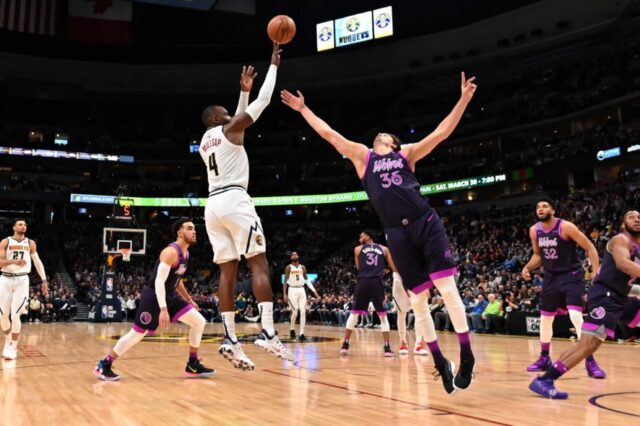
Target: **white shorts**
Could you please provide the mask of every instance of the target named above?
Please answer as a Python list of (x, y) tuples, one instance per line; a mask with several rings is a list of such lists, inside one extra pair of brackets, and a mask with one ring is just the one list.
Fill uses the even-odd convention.
[(29, 290), (29, 276), (27, 275), (12, 277), (2, 275), (0, 278), (0, 312), (4, 315), (9, 315), (12, 313), (19, 316), (21, 312), (28, 302)]
[(400, 280), (394, 280), (393, 284), (392, 293), (396, 306), (398, 311), (406, 314), (411, 308), (410, 300), (408, 295), (405, 289)]
[(304, 287), (288, 287), (288, 295), (289, 303), (294, 310), (306, 310), (307, 299), (306, 294)]
[(220, 264), (235, 260), (240, 260), (241, 256), (248, 258), (266, 252), (266, 242), (260, 219), (257, 214), (250, 196), (241, 188), (232, 188), (211, 196), (208, 198), (205, 209), (205, 222), (208, 235), (213, 248), (214, 256), (214, 262)]

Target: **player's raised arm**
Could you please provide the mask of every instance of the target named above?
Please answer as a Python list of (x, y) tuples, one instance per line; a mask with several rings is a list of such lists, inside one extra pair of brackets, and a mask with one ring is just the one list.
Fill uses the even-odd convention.
[(597, 250), (592, 242), (587, 238), (585, 234), (578, 229), (572, 222), (564, 221), (560, 224), (562, 233), (570, 238), (586, 252), (591, 264), (594, 274), (598, 273), (600, 266), (600, 262)]
[(522, 274), (523, 278), (528, 281), (531, 280), (531, 271), (536, 269), (541, 266), (541, 260), (540, 249), (537, 243), (535, 226), (530, 226), (529, 233), (533, 249), (533, 253), (528, 263), (523, 267)]
[(333, 129), (323, 120), (314, 114), (305, 104), (303, 94), (297, 90), (298, 97), (286, 90), (281, 91), (281, 92), (281, 98), (283, 103), (295, 111), (300, 112), (303, 117), (312, 128), (324, 139), (334, 146), (338, 152), (352, 161), (359, 175), (363, 175), (368, 148), (362, 144), (350, 141)]
[(254, 80), (258, 75), (253, 66), (249, 65), (250, 66), (243, 66), (240, 78), (240, 89), (241, 89), (238, 103), (236, 111), (234, 115), (237, 115), (245, 111), (248, 105), (249, 101), (249, 95), (251, 91)]
[(450, 136), (457, 126), (461, 119), (463, 114), (472, 98), (477, 87), (473, 82), (475, 78), (466, 79), (464, 72), (461, 72), (461, 94), (460, 98), (452, 110), (433, 132), (417, 143), (409, 145), (401, 150), (407, 156), (408, 160), (412, 165), (426, 156), (439, 144)]
[(160, 253), (160, 260), (154, 285), (155, 291), (159, 306), (161, 309), (159, 320), (159, 326), (162, 328), (167, 328), (169, 324), (170, 320), (167, 307), (165, 285), (167, 279), (171, 271), (171, 266), (177, 263), (179, 259), (176, 250), (172, 247), (167, 247)]
[(632, 247), (630, 241), (622, 234), (618, 234), (609, 241), (608, 245), (608, 249), (612, 255), (618, 270), (633, 277), (640, 277), (640, 266), (631, 260), (630, 251)]
[(270, 67), (256, 99), (248, 105), (244, 111), (234, 116), (229, 123), (224, 126), (224, 130), (227, 137), (232, 143), (240, 145), (244, 142), (242, 137), (244, 130), (254, 123), (269, 104), (274, 90), (278, 67), (280, 63), (280, 54), (282, 51), (277, 43), (274, 43), (273, 48)]

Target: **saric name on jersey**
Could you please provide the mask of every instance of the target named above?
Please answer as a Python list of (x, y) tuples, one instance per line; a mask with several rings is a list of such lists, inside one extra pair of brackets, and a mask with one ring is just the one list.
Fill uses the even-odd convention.
[(203, 143), (200, 148), (201, 151), (205, 152), (210, 148), (220, 145), (222, 143), (222, 139), (218, 138), (210, 138)]
[(539, 247), (556, 247), (558, 244), (557, 240), (554, 236), (554, 238), (545, 237), (541, 237), (538, 242)]

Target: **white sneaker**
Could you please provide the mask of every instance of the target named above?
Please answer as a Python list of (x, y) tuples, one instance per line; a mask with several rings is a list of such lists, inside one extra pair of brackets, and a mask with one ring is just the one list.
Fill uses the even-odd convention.
[(17, 347), (14, 347), (10, 341), (7, 345), (6, 343), (5, 346), (3, 350), (3, 358), (9, 360), (15, 360), (17, 357)]
[(293, 355), (282, 343), (276, 333), (271, 339), (263, 329), (257, 340), (254, 342), (256, 346), (285, 360), (294, 361), (295, 359)]
[(429, 355), (429, 352), (424, 342), (425, 341), (421, 342), (414, 347), (414, 354), (418, 355), (427, 356)]
[(229, 339), (225, 338), (222, 343), (219, 349), (219, 353), (226, 359), (233, 364), (234, 367), (244, 370), (254, 370), (255, 365), (248, 357), (244, 352), (239, 342), (234, 343)]

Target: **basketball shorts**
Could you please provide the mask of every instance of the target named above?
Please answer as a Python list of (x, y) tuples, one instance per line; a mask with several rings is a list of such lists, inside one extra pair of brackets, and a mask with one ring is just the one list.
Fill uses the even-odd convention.
[(388, 315), (384, 306), (384, 286), (380, 277), (358, 277), (354, 292), (354, 305), (350, 313), (368, 315), (369, 304), (371, 301), (377, 314), (381, 317)]
[(603, 285), (598, 284), (594, 284), (590, 289), (588, 293), (588, 313), (583, 325), (583, 334), (587, 334), (592, 335), (604, 341), (607, 337), (613, 338), (615, 333), (616, 325), (620, 322), (626, 323), (631, 327), (637, 327), (640, 323), (640, 300), (635, 298), (623, 296), (610, 289)]
[(405, 289), (414, 293), (418, 294), (432, 287), (435, 280), (457, 274), (456, 264), (452, 254), (451, 247), (442, 222), (435, 210), (430, 210), (413, 221), (405, 220), (406, 224), (385, 228), (387, 243), (394, 262), (402, 278)]
[(27, 307), (29, 294), (29, 276), (27, 275), (10, 277), (10, 276), (0, 275), (0, 315), (9, 315), (13, 313), (15, 315), (20, 316), (23, 309)]
[(220, 264), (235, 260), (240, 260), (242, 256), (249, 258), (258, 254), (266, 252), (266, 242), (260, 219), (257, 214), (253, 202), (247, 192), (240, 188), (231, 188), (226, 190), (221, 190), (208, 198), (205, 209), (205, 222), (208, 235), (213, 248), (215, 263)]
[(307, 299), (306, 294), (304, 287), (293, 287), (289, 286), (287, 294), (289, 302), (292, 309), (297, 310), (306, 310)]
[(558, 314), (566, 314), (568, 310), (574, 310), (582, 313), (583, 309), (583, 298), (586, 293), (582, 270), (573, 271), (561, 274), (553, 275), (546, 273), (544, 279), (541, 295), (541, 315), (548, 316), (554, 316)]
[[(140, 303), (135, 316), (133, 327), (134, 330), (140, 333), (148, 332), (152, 335), (154, 334), (159, 325), (159, 321), (160, 309), (154, 289), (145, 286), (140, 297)], [(171, 322), (177, 322), (187, 312), (194, 307), (176, 294), (166, 298), (168, 312)]]

